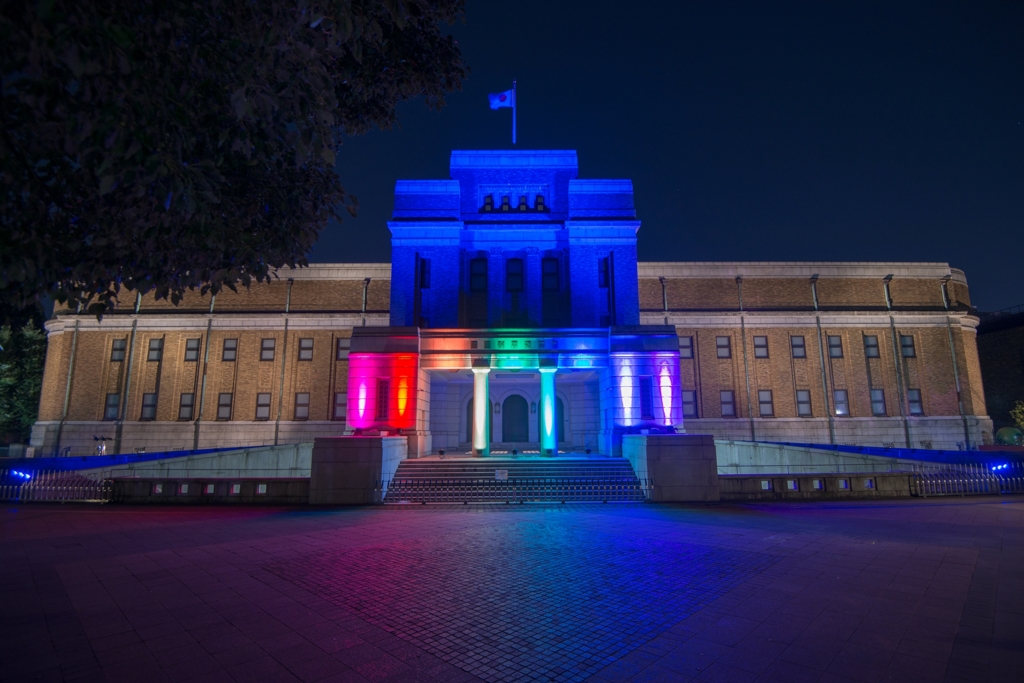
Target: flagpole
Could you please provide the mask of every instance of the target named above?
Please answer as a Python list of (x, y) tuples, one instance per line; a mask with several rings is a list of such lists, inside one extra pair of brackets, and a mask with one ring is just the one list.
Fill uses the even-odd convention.
[(512, 143), (514, 147), (516, 144), (516, 111), (517, 103), (516, 82), (514, 79), (513, 84), (513, 100), (512, 131)]

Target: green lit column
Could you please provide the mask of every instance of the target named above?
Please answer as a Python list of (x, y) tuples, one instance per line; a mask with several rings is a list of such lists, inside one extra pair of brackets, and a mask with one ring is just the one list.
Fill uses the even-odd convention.
[(557, 452), (556, 414), (555, 379), (556, 367), (539, 367), (541, 386), (540, 407), (541, 411), (540, 430), (540, 446), (542, 455), (554, 456)]
[(489, 455), (490, 442), (489, 397), (489, 367), (472, 367), (474, 378), (473, 413), (473, 447), (475, 455), (484, 456)]

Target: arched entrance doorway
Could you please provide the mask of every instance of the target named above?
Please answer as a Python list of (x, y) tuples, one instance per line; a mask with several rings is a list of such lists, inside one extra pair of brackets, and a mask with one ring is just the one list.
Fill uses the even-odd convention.
[(529, 409), (526, 399), (519, 395), (514, 394), (507, 397), (502, 405), (502, 442), (516, 442), (520, 443), (529, 441)]

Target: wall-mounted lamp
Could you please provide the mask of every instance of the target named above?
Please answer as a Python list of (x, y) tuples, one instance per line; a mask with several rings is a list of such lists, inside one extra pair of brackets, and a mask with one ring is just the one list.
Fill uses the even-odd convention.
[(494, 405), (494, 413), (496, 414), (500, 414), (500, 403), (495, 402)]
[(530, 408), (531, 414), (536, 414), (537, 410), (537, 406), (536, 402), (531, 402), (530, 404)]

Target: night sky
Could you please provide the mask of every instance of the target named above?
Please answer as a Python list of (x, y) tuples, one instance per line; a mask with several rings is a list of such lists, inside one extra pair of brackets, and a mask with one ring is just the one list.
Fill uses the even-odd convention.
[(347, 140), (338, 164), (343, 183), (360, 201), (359, 217), (328, 228), (310, 255), (313, 262), (389, 261), (389, 219), (395, 179), (447, 178), (450, 149), (510, 148), (510, 110), (490, 111), (486, 93), (504, 90), (517, 78), (519, 148), (578, 149), (581, 177), (632, 178), (637, 199), (640, 260), (739, 261), (743, 260), (942, 261), (966, 270), (974, 304), (984, 311), (1024, 304), (1024, 3), (1010, 0), (961, 2), (653, 3), (468, 0), (465, 24), (452, 27), (473, 73), (440, 113), (427, 111), (420, 100), (400, 106), (400, 127)]

